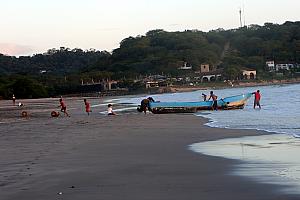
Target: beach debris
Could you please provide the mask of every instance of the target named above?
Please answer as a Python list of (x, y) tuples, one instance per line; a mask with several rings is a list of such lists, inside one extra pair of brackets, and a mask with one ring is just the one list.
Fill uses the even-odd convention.
[(64, 194), (61, 192), (56, 193), (59, 195), (60, 195)]
[(25, 117), (23, 118), (28, 117), (28, 112), (26, 111), (22, 111), (21, 113), (21, 117)]
[(61, 114), (60, 113), (56, 111), (52, 111), (51, 113), (51, 117), (57, 117)]

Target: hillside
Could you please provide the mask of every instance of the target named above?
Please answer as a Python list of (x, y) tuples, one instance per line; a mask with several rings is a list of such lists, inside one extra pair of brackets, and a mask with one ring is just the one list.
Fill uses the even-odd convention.
[(153, 30), (148, 32), (145, 36), (129, 37), (120, 42), (120, 47), (116, 49), (111, 53), (104, 51), (84, 51), (80, 49), (67, 49), (69, 48), (52, 49), (43, 54), (39, 54), (29, 57), (15, 57), (5, 56), (0, 54), (0, 70), (1, 74), (11, 74), (15, 73), (30, 74), (37, 74), (45, 70), (50, 73), (57, 75), (62, 75), (94, 70), (99, 71), (107, 71), (117, 73), (136, 73), (140, 74), (164, 72), (174, 74), (178, 73), (177, 69), (182, 60), (191, 64), (196, 71), (201, 63), (208, 63), (215, 66), (219, 65), (223, 62), (223, 67), (230, 65), (234, 65), (248, 67), (258, 69), (263, 69), (265, 60), (270, 59), (278, 61), (284, 61), (300, 63), (300, 22), (287, 22), (282, 25), (267, 23), (263, 26), (253, 25), (237, 29), (229, 30), (220, 29), (207, 32), (196, 31), (198, 30), (179, 32), (168, 32), (161, 30)]
[(133, 78), (140, 75), (151, 74), (168, 74), (173, 76), (182, 75), (183, 72), (177, 69), (186, 61), (193, 71), (197, 71), (202, 63), (207, 63), (216, 68), (222, 68), (225, 76), (231, 79), (237, 76), (240, 72), (240, 68), (249, 68), (256, 69), (260, 75), (268, 74), (265, 70), (265, 61), (272, 60), (279, 62), (300, 63), (300, 22), (287, 22), (281, 25), (269, 23), (265, 23), (264, 26), (254, 25), (237, 29), (227, 30), (219, 29), (207, 32), (195, 30), (189, 30), (182, 32), (168, 32), (160, 29), (147, 32), (144, 36), (130, 37), (126, 38), (120, 42), (120, 47), (111, 52), (94, 50), (84, 51), (80, 49), (70, 49), (62, 47), (59, 49), (50, 49), (46, 53), (19, 57), (7, 56), (0, 54), (0, 72), (1, 76), (0, 90), (7, 87), (2, 86), (11, 82), (15, 74), (23, 75), (33, 77), (36, 81), (45, 85), (55, 90), (55, 85), (60, 85), (65, 84), (70, 85), (78, 85), (80, 81), (86, 78), (95, 78), (99, 80), (107, 78), (118, 79), (125, 78)]

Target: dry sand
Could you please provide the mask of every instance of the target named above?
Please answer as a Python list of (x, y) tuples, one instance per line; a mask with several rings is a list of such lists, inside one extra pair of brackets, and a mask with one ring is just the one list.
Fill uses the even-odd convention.
[[(55, 199), (74, 200), (94, 200), (98, 199), (121, 200), (139, 200), (150, 199), (164, 200), (235, 199), (300, 199), (299, 197), (279, 193), (278, 186), (257, 183), (245, 178), (230, 175), (231, 170), (238, 161), (206, 156), (189, 151), (188, 146), (196, 142), (228, 137), (236, 137), (244, 135), (256, 135), (261, 133), (256, 131), (230, 130), (211, 128), (204, 126), (205, 119), (188, 114), (155, 115), (132, 112), (123, 112), (116, 116), (99, 115), (99, 111), (107, 110), (105, 106), (94, 107), (91, 115), (87, 116), (84, 110), (82, 99), (66, 99), (71, 117), (50, 118), (50, 111), (55, 110), (58, 103), (58, 99), (24, 100), (25, 107), (19, 108), (12, 106), (10, 101), (0, 101), (0, 200), (51, 200)], [(27, 110), (31, 117), (22, 119), (18, 116), (22, 110)], [(100, 103), (99, 99), (90, 99), (93, 105)]]

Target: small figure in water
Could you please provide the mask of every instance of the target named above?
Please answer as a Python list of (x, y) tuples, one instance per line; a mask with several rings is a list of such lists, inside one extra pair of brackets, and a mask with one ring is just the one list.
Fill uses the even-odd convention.
[(90, 112), (92, 112), (90, 107), (90, 103), (86, 100), (88, 99), (84, 99), (85, 108), (88, 115), (89, 115)]
[(256, 90), (258, 91), (251, 93), (254, 94), (254, 107), (253, 107), (255, 110), (256, 106), (260, 107), (258, 108), (261, 109), (260, 100), (261, 99), (260, 90)]
[(112, 104), (108, 104), (108, 115), (116, 115), (116, 114), (114, 111), (113, 113)]
[(13, 105), (15, 105), (16, 98), (14, 94), (13, 95), (12, 97)]
[(59, 99), (60, 105), (57, 107), (61, 107), (61, 112), (65, 113), (63, 114), (65, 115), (69, 117), (70, 117), (70, 116), (67, 111), (67, 107), (66, 107), (65, 103), (64, 103), (62, 98)]
[(211, 98), (213, 100), (212, 109), (213, 110), (217, 110), (218, 108), (217, 101), (217, 97), (213, 92), (213, 91), (210, 92), (210, 96), (208, 100), (208, 102)]
[(203, 93), (202, 94), (203, 101), (206, 101), (207, 97), (207, 95)]

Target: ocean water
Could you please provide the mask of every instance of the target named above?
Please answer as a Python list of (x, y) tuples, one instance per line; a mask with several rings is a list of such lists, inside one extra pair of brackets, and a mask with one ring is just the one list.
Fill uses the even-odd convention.
[[(258, 88), (260, 91), (262, 96), (261, 103), (262, 109), (253, 109), (253, 98), (250, 98), (244, 109), (240, 110), (213, 111), (205, 111), (196, 113), (196, 115), (208, 118), (211, 120), (207, 125), (213, 127), (237, 129), (252, 129), (263, 130), (271, 132), (300, 135), (300, 97), (300, 84), (292, 84), (290, 85), (281, 85), (258, 87), (237, 88), (233, 88), (218, 90), (214, 90), (214, 93), (220, 98), (256, 91)], [(152, 95), (153, 98), (158, 101), (202, 101), (201, 93), (209, 94), (210, 91), (206, 90), (199, 90), (199, 91), (180, 93), (175, 93)], [(142, 95), (144, 96), (133, 98), (122, 98), (120, 102), (125, 104), (140, 105), (141, 100), (151, 95)]]
[[(210, 123), (205, 124), (212, 127), (234, 129), (250, 129), (263, 130), (274, 134), (217, 140), (193, 144), (190, 145), (189, 149), (195, 152), (212, 156), (224, 157), (225, 158), (239, 160), (238, 164), (233, 168), (231, 174), (247, 177), (263, 183), (277, 184), (282, 185), (282, 192), (293, 193), (300, 194), (300, 158), (299, 154), (300, 150), (300, 98), (297, 97), (300, 95), (300, 84), (293, 84), (289, 85), (281, 85), (258, 87), (236, 88), (231, 88), (219, 90), (214, 90), (214, 92), (219, 98), (251, 92), (260, 89), (262, 97), (261, 102), (262, 109), (253, 109), (253, 98), (250, 99), (244, 109), (240, 110), (214, 111), (205, 111), (196, 113), (196, 115), (208, 118)], [(209, 94), (208, 90), (201, 90), (192, 92), (167, 94), (151, 95), (155, 100), (162, 101), (197, 101), (202, 100), (201, 93)], [(142, 99), (150, 95), (137, 98), (130, 98), (122, 99), (120, 102), (138, 105)]]
[(222, 139), (220, 140), (197, 143), (190, 145), (189, 149), (202, 154), (230, 159), (241, 160), (234, 167), (230, 173), (233, 175), (244, 176), (256, 181), (264, 183), (281, 185), (281, 192), (292, 194), (300, 194), (300, 158), (299, 154), (300, 148), (300, 140), (293, 137), (287, 134), (273, 134), (271, 135), (249, 136), (238, 138)]

